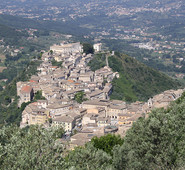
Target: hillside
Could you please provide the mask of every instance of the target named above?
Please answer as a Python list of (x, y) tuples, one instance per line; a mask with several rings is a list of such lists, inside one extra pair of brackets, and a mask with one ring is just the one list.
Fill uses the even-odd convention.
[(1, 29), (0, 34), (0, 38), (11, 38), (15, 37), (28, 36), (26, 33), (19, 32), (12, 28), (8, 26), (0, 24), (0, 31)]
[[(142, 100), (146, 100), (150, 97), (161, 92), (169, 89), (178, 88), (180, 85), (180, 83), (164, 74), (151, 68), (150, 68), (134, 59), (133, 58), (126, 55), (117, 53), (118, 54), (110, 57), (109, 58), (109, 65), (113, 70), (115, 72), (119, 72), (120, 76), (120, 78), (116, 79), (113, 80), (113, 92), (111, 96), (111, 99), (116, 99), (130, 101)], [(100, 55), (96, 55), (92, 61), (88, 64), (90, 65), (92, 70), (95, 70), (105, 66), (105, 57), (104, 57)]]
[(87, 29), (83, 28), (81, 28), (76, 24), (78, 23), (70, 22), (65, 23), (63, 22), (45, 21), (40, 21), (32, 19), (23, 18), (21, 17), (8, 15), (4, 15), (0, 14), (0, 23), (4, 25), (8, 26), (12, 28), (21, 29), (29, 28), (42, 30), (49, 31), (53, 31), (61, 33), (66, 34), (78, 35), (79, 36), (85, 33), (87, 33)]
[(6, 25), (3, 25), (1, 21), (0, 20), (1, 25), (0, 23), (0, 39), (3, 39), (6, 45), (15, 45), (20, 44), (20, 43), (23, 38), (27, 38), (28, 36), (29, 35), (25, 32), (22, 32), (16, 31), (16, 29)]

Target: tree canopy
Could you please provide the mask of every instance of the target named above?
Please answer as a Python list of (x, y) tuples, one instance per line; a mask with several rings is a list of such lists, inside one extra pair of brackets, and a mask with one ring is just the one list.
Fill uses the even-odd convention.
[(58, 145), (56, 141), (56, 136), (55, 132), (57, 132), (53, 129), (49, 129), (47, 130), (41, 127), (35, 126), (33, 126), (22, 129), (16, 126), (11, 126), (7, 127), (3, 127), (0, 131), (0, 169), (50, 169), (58, 167), (62, 165), (64, 161), (62, 155), (63, 149), (62, 145)]
[(81, 104), (82, 102), (88, 100), (85, 98), (85, 94), (82, 90), (81, 92), (77, 92), (75, 95), (75, 98), (74, 98), (77, 102)]
[(92, 45), (88, 43), (83, 43), (83, 52), (87, 54), (91, 54), (89, 53), (93, 54), (94, 53), (94, 49)]

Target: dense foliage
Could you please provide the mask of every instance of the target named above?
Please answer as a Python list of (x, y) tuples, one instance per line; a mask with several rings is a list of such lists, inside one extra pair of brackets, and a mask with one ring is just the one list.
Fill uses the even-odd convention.
[(34, 96), (34, 101), (41, 100), (46, 100), (46, 98), (42, 96), (42, 90), (40, 90), (36, 92)]
[(28, 127), (24, 129), (21, 129), (16, 126), (12, 126), (8, 127), (3, 127), (0, 131), (0, 169), (52, 169), (56, 167), (61, 166), (63, 163), (62, 153), (63, 151), (63, 146), (56, 143), (56, 130), (54, 129), (49, 129), (47, 130), (41, 127), (34, 126)]
[[(80, 27), (79, 29), (79, 25), (77, 23), (71, 22), (63, 23), (65, 22), (46, 21), (40, 20), (41, 21), (31, 19), (23, 18), (16, 16), (6, 15), (2, 15), (1, 13), (0, 18), (0, 22), (3, 24), (13, 28), (22, 29), (28, 28), (37, 29), (39, 30), (39, 35), (48, 35), (48, 31), (55, 31), (60, 33), (78, 35), (82, 35), (85, 33), (87, 33), (87, 29)], [(38, 34), (37, 32), (36, 36)], [(74, 29), (75, 28), (77, 29)]]
[(110, 134), (108, 134), (108, 135), (100, 137), (101, 138), (95, 137), (91, 140), (91, 142), (95, 148), (100, 149), (101, 149), (107, 153), (112, 155), (112, 151), (114, 146), (119, 145), (119, 146), (123, 144), (124, 140), (119, 136), (114, 135)]
[(14, 45), (15, 43), (19, 43), (20, 39), (22, 39), (22, 37), (28, 37), (28, 34), (24, 32), (23, 34), (23, 32), (19, 32), (12, 28), (5, 25), (0, 24), (0, 31), (1, 29), (0, 34), (0, 39), (4, 38), (5, 43), (9, 45)]
[(88, 66), (90, 66), (92, 71), (95, 71), (105, 66), (106, 66), (106, 56), (103, 54), (95, 54), (93, 58), (93, 60), (91, 60), (88, 64)]
[(74, 100), (81, 104), (82, 102), (87, 100), (87, 98), (85, 98), (85, 94), (82, 90), (82, 92), (77, 92), (75, 95)]
[(62, 67), (62, 63), (64, 63), (62, 61), (58, 62), (56, 60), (52, 60), (52, 66)]
[(91, 53), (92, 55), (94, 52), (94, 50), (92, 45), (88, 43), (83, 43), (83, 52), (87, 54)]

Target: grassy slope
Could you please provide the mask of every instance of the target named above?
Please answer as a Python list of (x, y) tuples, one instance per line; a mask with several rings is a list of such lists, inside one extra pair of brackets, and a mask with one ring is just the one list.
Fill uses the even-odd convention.
[(142, 100), (146, 100), (150, 97), (156, 94), (166, 90), (174, 88), (178, 88), (180, 85), (180, 83), (171, 78), (166, 75), (151, 68), (150, 68), (143, 64), (130, 57), (125, 55), (111, 57), (109, 57), (109, 64), (111, 68), (115, 71), (117, 71), (121, 74), (119, 79), (114, 79), (113, 83), (114, 89), (113, 93), (111, 97), (114, 99), (125, 99), (129, 101), (138, 100), (136, 99)]

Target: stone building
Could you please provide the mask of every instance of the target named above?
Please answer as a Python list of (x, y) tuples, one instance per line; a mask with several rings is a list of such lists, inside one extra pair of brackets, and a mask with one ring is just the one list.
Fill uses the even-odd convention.
[(33, 92), (33, 88), (30, 86), (26, 85), (22, 87), (20, 91), (20, 100), (19, 105), (20, 105), (25, 102), (26, 104), (26, 102), (30, 102), (33, 98), (34, 94)]

